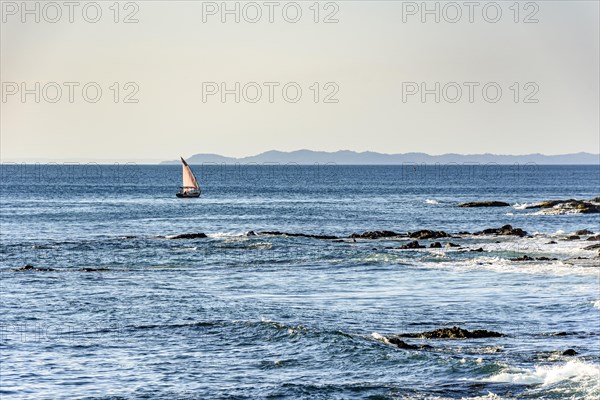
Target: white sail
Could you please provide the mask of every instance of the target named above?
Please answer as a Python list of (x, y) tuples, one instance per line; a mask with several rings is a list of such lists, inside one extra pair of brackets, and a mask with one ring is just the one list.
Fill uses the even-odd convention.
[(182, 163), (183, 181), (183, 187), (188, 188), (200, 189), (197, 181), (191, 169), (184, 159), (182, 157), (181, 159)]

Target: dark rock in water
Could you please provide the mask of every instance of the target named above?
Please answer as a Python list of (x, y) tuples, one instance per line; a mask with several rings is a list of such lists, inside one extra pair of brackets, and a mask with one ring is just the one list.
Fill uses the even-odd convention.
[(481, 201), (479, 202), (470, 202), (459, 204), (459, 207), (503, 207), (510, 206), (510, 204), (505, 202), (497, 201)]
[(554, 261), (558, 259), (556, 258), (551, 258), (543, 256), (541, 257), (531, 257), (527, 255), (523, 255), (523, 256), (515, 258), (511, 258), (508, 260), (513, 261)]
[(557, 244), (557, 242), (552, 240), (552, 241), (545, 243), (548, 244)]
[(573, 202), (578, 201), (574, 199), (569, 199), (567, 200), (556, 200), (542, 201), (542, 202), (526, 206), (525, 209), (550, 208), (551, 208), (564, 203)]
[(597, 197), (592, 199), (589, 201), (596, 202), (600, 202), (600, 197)]
[(442, 248), (442, 246), (440, 242), (434, 242), (432, 243), (431, 243), (429, 247), (432, 248)]
[(591, 236), (585, 240), (592, 241), (600, 241), (600, 234), (593, 236)]
[(567, 349), (561, 354), (564, 356), (574, 356), (578, 354), (574, 349)]
[(339, 239), (337, 236), (323, 235), (317, 235), (298, 233), (291, 233), (276, 231), (265, 231), (263, 232), (258, 232), (255, 234), (259, 235), (282, 236), (296, 237), (300, 237), (326, 240)]
[(545, 201), (526, 207), (526, 209), (534, 209), (538, 208), (547, 209), (553, 208), (558, 210), (567, 211), (572, 211), (580, 213), (600, 213), (600, 205), (595, 204), (591, 202), (597, 202), (596, 199), (589, 201), (580, 200), (572, 199), (566, 200), (555, 200)]
[(531, 261), (535, 260), (534, 258), (527, 255), (523, 255), (523, 256), (515, 258), (510, 258), (510, 261)]
[(85, 267), (78, 270), (81, 272), (97, 272), (110, 271), (110, 269), (106, 268), (95, 268)]
[(587, 246), (582, 249), (587, 250), (591, 250), (600, 249), (600, 243), (596, 244), (595, 244), (588, 246)]
[(446, 247), (461, 247), (461, 246), (451, 242), (448, 242), (446, 245)]
[(255, 232), (254, 231), (250, 231), (246, 233), (246, 236), (257, 236)]
[(431, 331), (419, 333), (401, 334), (396, 336), (403, 337), (411, 337), (425, 339), (466, 339), (479, 338), (500, 337), (504, 337), (504, 334), (497, 332), (485, 330), (476, 330), (470, 331), (454, 326), (451, 328), (442, 328)]
[(425, 246), (421, 245), (420, 245), (418, 241), (412, 241), (401, 246), (400, 249), (412, 249), (425, 248)]
[(458, 235), (469, 235), (472, 233), (465, 231), (461, 231), (456, 234)]
[(473, 233), (476, 235), (513, 235), (523, 237), (528, 233), (519, 228), (514, 228), (510, 225), (506, 225), (499, 228), (492, 228), (486, 229), (482, 231)]
[(393, 344), (402, 349), (418, 349), (418, 346), (412, 345), (411, 345), (396, 337), (390, 337), (386, 339), (390, 342), (389, 343)]
[(207, 235), (203, 233), (192, 233), (188, 234), (184, 234), (176, 235), (169, 237), (169, 239), (190, 239), (203, 238), (207, 238)]
[(470, 252), (484, 252), (484, 249), (480, 247), (480, 248), (475, 249), (471, 249)]
[(595, 233), (591, 231), (586, 229), (581, 229), (583, 230), (578, 230), (574, 233), (577, 235), (592, 235)]
[(13, 271), (44, 271), (42, 272), (56, 271), (55, 269), (51, 268), (38, 268), (28, 264), (22, 267), (14, 268)]
[(429, 239), (434, 239), (446, 237), (450, 236), (446, 233), (447, 232), (442, 231), (422, 230), (414, 232), (413, 232), (408, 235), (410, 236), (408, 237), (422, 240)]
[(428, 345), (412, 345), (407, 343), (399, 338), (395, 336), (392, 336), (385, 339), (389, 340), (387, 341), (390, 343), (397, 346), (398, 348), (405, 349), (415, 350), (432, 348), (432, 346)]
[(581, 239), (580, 236), (576, 235), (570, 235), (565, 238), (565, 240), (577, 240)]
[(365, 232), (361, 234), (354, 233), (349, 237), (351, 238), (370, 239), (376, 239), (394, 237), (403, 236), (402, 234), (392, 231), (368, 231), (370, 232)]

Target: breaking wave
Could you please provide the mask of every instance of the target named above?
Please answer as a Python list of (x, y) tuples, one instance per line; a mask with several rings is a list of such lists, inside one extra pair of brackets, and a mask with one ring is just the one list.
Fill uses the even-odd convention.
[(567, 380), (580, 383), (585, 382), (595, 385), (595, 389), (600, 389), (600, 385), (597, 380), (600, 375), (600, 366), (587, 362), (576, 360), (572, 360), (562, 365), (537, 366), (533, 369), (512, 368), (507, 371), (499, 373), (483, 380), (485, 382), (504, 383), (508, 383), (524, 385), (536, 385), (549, 386)]

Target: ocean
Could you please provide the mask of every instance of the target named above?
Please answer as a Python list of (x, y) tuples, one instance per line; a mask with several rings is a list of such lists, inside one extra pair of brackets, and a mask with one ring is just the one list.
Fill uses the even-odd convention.
[[(115, 398), (326, 399), (598, 398), (600, 391), (600, 261), (589, 232), (570, 237), (578, 230), (600, 231), (600, 214), (573, 213), (568, 210), (527, 208), (539, 201), (556, 199), (590, 199), (600, 196), (600, 166), (482, 165), (400, 165), (396, 166), (288, 165), (192, 165), (203, 191), (199, 199), (177, 199), (175, 195), (181, 180), (181, 166), (67, 164), (41, 165), (2, 164), (0, 172), (0, 394), (3, 399)], [(458, 339), (423, 337), (421, 333), (455, 326), (469, 331), (482, 330), (497, 332), (502, 336)], [(506, 225), (526, 231), (528, 236), (473, 233)], [(506, 201), (510, 206), (465, 208), (458, 203), (488, 200)], [(420, 230), (443, 231), (447, 234), (429, 240), (405, 236)], [(372, 239), (359, 236), (368, 231), (393, 231), (400, 234)], [(400, 248), (416, 239), (423, 248)], [(397, 334), (408, 347), (394, 345)], [(205, 233), (185, 239), (176, 235)], [(336, 236), (327, 240), (310, 235)]]

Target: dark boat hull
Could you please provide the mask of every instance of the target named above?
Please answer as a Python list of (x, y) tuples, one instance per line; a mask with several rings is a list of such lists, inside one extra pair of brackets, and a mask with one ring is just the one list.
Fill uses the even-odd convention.
[(183, 193), (179, 192), (175, 195), (179, 198), (196, 198), (200, 197), (200, 192), (194, 193)]

